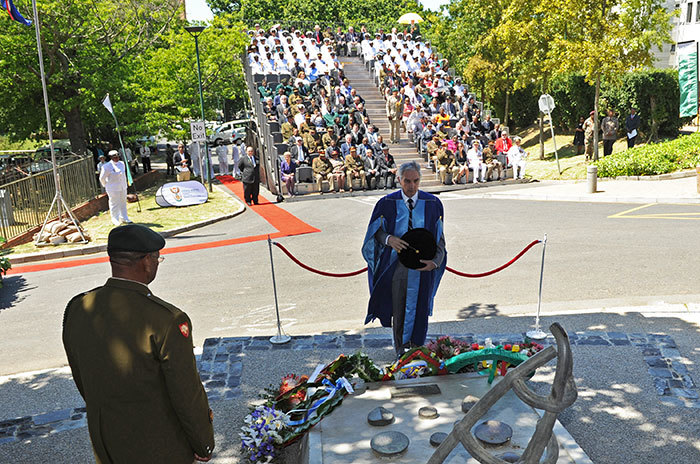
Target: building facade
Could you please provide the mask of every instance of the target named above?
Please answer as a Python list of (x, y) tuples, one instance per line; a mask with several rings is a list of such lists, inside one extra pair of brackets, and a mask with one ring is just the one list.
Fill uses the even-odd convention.
[(673, 68), (677, 67), (676, 44), (689, 41), (700, 41), (700, 0), (667, 0), (666, 7), (669, 11), (679, 10), (679, 16), (672, 19), (673, 23), (673, 28), (671, 34), (673, 42), (670, 44), (665, 44), (661, 51), (655, 50), (655, 66), (662, 68)]

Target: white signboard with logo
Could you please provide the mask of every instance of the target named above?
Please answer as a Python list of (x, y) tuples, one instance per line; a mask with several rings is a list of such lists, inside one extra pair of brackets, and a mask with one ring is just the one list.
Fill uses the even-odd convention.
[(197, 181), (191, 181), (175, 182), (167, 183), (160, 187), (156, 193), (156, 203), (162, 207), (171, 207), (169, 206), (181, 207), (202, 204), (208, 201), (208, 192), (204, 185)]

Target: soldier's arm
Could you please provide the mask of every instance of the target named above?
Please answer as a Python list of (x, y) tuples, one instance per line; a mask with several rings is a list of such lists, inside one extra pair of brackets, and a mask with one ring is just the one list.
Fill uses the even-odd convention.
[(64, 312), (63, 323), (63, 331), (62, 336), (64, 347), (71, 371), (74, 382), (82, 397), (85, 398), (84, 390), (82, 384), (82, 379), (77, 361), (74, 356), (70, 348), (70, 328), (69, 315), (72, 303), (83, 295), (78, 295), (69, 302)]
[(194, 356), (190, 321), (186, 314), (181, 313), (173, 319), (168, 328), (160, 350), (160, 361), (171, 403), (192, 448), (197, 455), (203, 457), (210, 456), (214, 448), (214, 436), (208, 400), (198, 373)]

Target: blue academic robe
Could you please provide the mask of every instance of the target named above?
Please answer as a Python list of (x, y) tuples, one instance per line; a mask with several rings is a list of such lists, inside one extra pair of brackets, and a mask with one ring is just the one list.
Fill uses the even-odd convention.
[[(400, 237), (408, 230), (408, 209), (399, 190), (382, 198), (375, 206), (367, 231), (362, 250), (363, 256), (367, 263), (370, 294), (366, 324), (378, 318), (383, 327), (391, 327), (393, 309), (392, 292), (392, 280), (398, 261), (398, 255), (391, 247), (377, 242), (374, 235), (380, 228), (386, 233)], [(409, 269), (407, 280), (406, 311), (404, 323), (403, 343), (411, 342), (417, 345), (423, 345), (427, 334), (428, 318), (432, 314), (433, 300), (446, 266), (447, 256), (445, 251), (445, 257), (436, 270), (425, 272)], [(413, 228), (423, 227), (429, 230), (435, 237), (438, 242), (443, 234), (443, 219), (444, 213), (442, 204), (436, 196), (419, 190), (417, 203), (413, 211)]]

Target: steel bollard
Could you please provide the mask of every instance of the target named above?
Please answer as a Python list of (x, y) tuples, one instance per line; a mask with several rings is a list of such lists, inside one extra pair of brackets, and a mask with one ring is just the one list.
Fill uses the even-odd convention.
[[(597, 166), (593, 165), (587, 166), (587, 182), (588, 188), (587, 192), (590, 194), (592, 193), (596, 193), (597, 189)], [(700, 189), (700, 183), (699, 186)]]
[(697, 184), (697, 191), (700, 195), (700, 165), (698, 165), (696, 166)]

